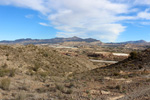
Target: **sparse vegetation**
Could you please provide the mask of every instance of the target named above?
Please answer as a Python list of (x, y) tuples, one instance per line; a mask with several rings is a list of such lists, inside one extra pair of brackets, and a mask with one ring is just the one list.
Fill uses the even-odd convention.
[(0, 67), (4, 68), (2, 69), (6, 69), (8, 66), (6, 63)]
[(24, 93), (20, 93), (16, 96), (15, 100), (26, 100), (26, 94)]
[[(113, 57), (111, 52), (123, 52), (125, 49), (122, 47), (107, 47), (89, 46), (87, 50), (85, 47), (80, 47), (80, 49), (72, 49), (68, 48), (64, 49), (59, 48), (55, 49), (48, 46), (42, 46), (38, 45), (38, 46), (33, 45), (19, 46), (15, 46), (0, 46), (2, 60), (0, 64), (0, 86), (2, 95), (4, 100), (8, 98), (14, 100), (27, 100), (33, 99), (42, 100), (42, 99), (46, 100), (50, 99), (61, 100), (75, 100), (79, 99), (90, 100), (104, 100), (116, 96), (130, 94), (132, 92), (136, 94), (135, 91), (138, 91), (138, 89), (143, 90), (148, 87), (150, 83), (149, 79), (149, 61), (150, 55), (149, 50), (142, 52), (144, 53), (131, 54), (129, 58), (127, 59), (119, 57)], [(126, 59), (116, 64), (109, 64), (103, 63), (105, 64), (97, 63), (93, 63), (89, 61), (90, 58), (94, 59), (115, 60), (119, 60)], [(98, 54), (94, 52), (100, 52), (105, 50), (111, 53)], [(90, 54), (92, 52), (89, 58), (86, 54)], [(132, 51), (131, 49), (126, 52)], [(150, 93), (146, 91), (145, 93)], [(9, 61), (6, 59), (9, 58)]]
[(62, 92), (66, 92), (64, 90), (64, 86), (56, 84), (56, 89)]
[(16, 69), (10, 69), (9, 71), (9, 75), (10, 77), (14, 77), (15, 75)]
[(117, 89), (121, 92), (123, 91), (123, 89), (122, 85), (117, 85), (116, 88)]
[(15, 69), (5, 68), (0, 68), (0, 77), (8, 76), (13, 77), (15, 76), (15, 72), (16, 70)]
[(66, 91), (66, 94), (72, 94), (73, 90), (72, 92), (72, 89), (70, 89)]
[(10, 82), (11, 82), (9, 78), (4, 78), (6, 79), (2, 79), (1, 82), (0, 87), (4, 90), (9, 90)]

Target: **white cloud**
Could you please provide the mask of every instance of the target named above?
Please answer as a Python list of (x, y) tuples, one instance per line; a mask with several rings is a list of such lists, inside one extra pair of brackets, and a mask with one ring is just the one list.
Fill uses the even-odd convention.
[(150, 20), (150, 9), (147, 9), (143, 12), (139, 12), (137, 16), (140, 18), (148, 20)]
[(123, 18), (116, 16), (119, 14), (126, 13), (124, 14), (128, 13), (128, 6), (123, 4), (112, 3), (107, 0), (100, 0), (102, 1), (94, 0), (73, 0), (75, 1), (67, 0), (58, 0), (60, 4), (61, 5), (57, 6), (56, 12), (49, 15), (49, 19), (55, 27), (57, 29), (63, 31), (56, 35), (59, 36), (64, 37), (72, 36), (77, 35), (75, 36), (86, 37), (93, 37), (98, 39), (102, 39), (106, 41), (115, 41), (119, 34), (125, 30), (125, 27), (120, 24), (116, 23), (117, 22), (123, 19), (127, 19), (130, 17), (121, 17)]
[(43, 26), (51, 26), (46, 23), (44, 23), (40, 22), (39, 24)]
[[(96, 27), (91, 25), (91, 28), (90, 25), (88, 30), (84, 29), (80, 30), (82, 29), (76, 29), (79, 30), (74, 32), (73, 30), (66, 29), (66, 31), (64, 32), (58, 32), (57, 36), (60, 37), (66, 37), (77, 36), (85, 38), (91, 37), (90, 36), (94, 38), (103, 40), (104, 41), (109, 41), (107, 40), (112, 41), (114, 41), (120, 33), (121, 32), (123, 32), (125, 28), (126, 27), (121, 26), (123, 25), (117, 24), (107, 24), (103, 25), (100, 25)], [(65, 29), (64, 27), (63, 29)]]
[[(115, 41), (120, 34), (121, 32), (125, 31), (126, 27), (121, 24), (120, 21), (130, 20), (134, 20), (143, 18), (144, 19), (148, 19), (150, 18), (149, 13), (148, 11), (141, 12), (137, 15), (131, 16), (130, 13), (136, 13), (140, 10), (133, 6), (137, 5), (150, 4), (150, 0), (99, 0), (0, 0), (0, 4), (3, 5), (10, 5), (27, 8), (41, 12), (44, 16), (46, 16), (49, 21), (53, 27), (59, 30), (57, 36), (66, 37), (74, 36), (87, 37), (91, 37), (106, 41)], [(45, 23), (39, 23), (40, 25), (47, 26), (51, 26)]]
[(32, 9), (38, 11), (39, 11), (44, 14), (48, 13), (49, 12), (51, 11), (45, 6), (46, 1), (45, 3), (46, 0), (0, 0), (0, 4), (3, 5), (13, 5), (14, 6), (27, 8)]

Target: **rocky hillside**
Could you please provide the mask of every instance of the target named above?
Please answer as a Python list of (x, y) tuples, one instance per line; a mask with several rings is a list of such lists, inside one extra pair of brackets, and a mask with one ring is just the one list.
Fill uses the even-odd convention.
[(150, 98), (150, 55), (150, 49), (147, 49), (141, 52), (131, 52), (130, 57), (118, 63), (104, 67), (94, 69), (90, 71), (85, 72), (78, 75), (76, 75), (76, 78), (87, 82), (88, 80), (88, 84), (95, 84), (95, 86), (94, 87), (90, 86), (85, 87), (90, 89), (90, 93), (94, 96), (96, 95), (97, 96), (99, 95), (100, 100), (149, 100)]
[(150, 100), (150, 74), (149, 69), (150, 53), (150, 49), (145, 50), (142, 52), (136, 53), (138, 52), (132, 52), (130, 57), (116, 64), (105, 67), (97, 68), (87, 58), (83, 56), (73, 56), (65, 55), (61, 53), (56, 49), (45, 46), (26, 45), (26, 46), (19, 45), (15, 45), (9, 46), (1, 45), (0, 48), (0, 99), (5, 100)]
[(130, 57), (129, 58), (124, 60), (125, 61), (122, 61), (114, 65), (108, 66), (110, 68), (115, 68), (128, 71), (133, 70), (148, 69), (150, 69), (150, 48), (148, 49), (147, 49), (141, 52), (132, 52), (130, 53)]
[(116, 75), (120, 75), (120, 74), (125, 72), (126, 73), (130, 73), (130, 72), (134, 74), (134, 72), (137, 73), (135, 72), (143, 73), (141, 72), (146, 73), (144, 72), (149, 73), (150, 71), (150, 49), (147, 49), (141, 52), (132, 52), (130, 53), (130, 57), (122, 61), (121, 61), (118, 63), (102, 68), (93, 69), (93, 70), (88, 72), (91, 74), (93, 74), (93, 76), (101, 75), (105, 75), (112, 76), (116, 74)]
[(54, 49), (53, 48), (45, 47), (30, 45), (23, 46), (17, 45), (9, 46), (1, 45), (0, 48), (0, 99), (5, 100), (52, 100), (50, 99), (60, 100), (59, 96), (63, 99), (72, 97), (71, 96), (67, 94), (71, 94), (73, 90), (68, 87), (73, 87), (72, 83), (68, 84), (67, 82), (68, 81), (64, 82), (66, 80), (70, 80), (69, 77), (71, 77), (73, 73), (74, 74), (93, 69), (95, 66), (89, 61), (85, 58), (79, 58), (68, 56), (61, 54)]
[(14, 47), (8, 46), (0, 46), (0, 60), (1, 58), (0, 66), (3, 66), (5, 63), (8, 67), (13, 68), (15, 68), (24, 72), (24, 73), (33, 72), (33, 73), (36, 72), (40, 71), (47, 72), (47, 70), (50, 75), (64, 75), (65, 73), (74, 72), (78, 71), (76, 72), (84, 71), (88, 69), (91, 69), (93, 65), (87, 60), (82, 58), (78, 59), (74, 57), (71, 57), (60, 54), (54, 49), (46, 47), (40, 47), (32, 45), (29, 45), (25, 46)]

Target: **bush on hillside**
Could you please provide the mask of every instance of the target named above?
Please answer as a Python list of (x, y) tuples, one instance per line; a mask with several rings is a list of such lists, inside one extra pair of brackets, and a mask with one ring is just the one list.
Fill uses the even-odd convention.
[(138, 57), (138, 53), (135, 51), (134, 51), (130, 53), (130, 58), (132, 59), (136, 59)]

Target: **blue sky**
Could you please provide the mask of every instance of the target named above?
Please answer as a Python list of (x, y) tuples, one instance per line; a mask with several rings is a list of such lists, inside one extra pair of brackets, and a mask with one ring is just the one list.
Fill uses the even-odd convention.
[(48, 27), (40, 25), (39, 22), (48, 22), (44, 19), (39, 17), (40, 15), (41, 14), (36, 11), (35, 11), (28, 9), (21, 8), (17, 7), (9, 6), (0, 6), (0, 33), (1, 35), (0, 40), (11, 40), (23, 38), (29, 38), (40, 39), (51, 38), (55, 37), (57, 31), (52, 27)]
[(76, 36), (84, 38), (95, 38), (100, 40), (104, 42), (116, 42), (134, 40), (138, 40), (142, 39), (150, 42), (150, 0), (92, 0), (37, 0), (0, 0), (0, 40), (13, 40), (22, 38), (45, 39), (53, 38), (58, 37), (69, 37)]

